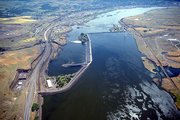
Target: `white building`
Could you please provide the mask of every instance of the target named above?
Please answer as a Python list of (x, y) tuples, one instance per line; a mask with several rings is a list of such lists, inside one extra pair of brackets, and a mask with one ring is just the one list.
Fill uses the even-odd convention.
[(50, 88), (53, 86), (51, 80), (47, 80), (47, 86)]
[(18, 85), (22, 85), (23, 83), (19, 81), (18, 84)]

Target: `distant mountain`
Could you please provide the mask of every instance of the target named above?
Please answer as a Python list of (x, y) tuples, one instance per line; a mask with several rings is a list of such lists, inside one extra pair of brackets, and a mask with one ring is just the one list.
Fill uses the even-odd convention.
[(119, 5), (117, 4), (124, 5), (161, 5), (165, 3), (167, 4), (168, 3), (180, 2), (180, 0), (94, 0), (95, 2), (100, 3), (108, 3), (114, 5)]
[(65, 13), (69, 13), (77, 11), (89, 10), (102, 9), (113, 7), (122, 6), (148, 6), (146, 5), (151, 6), (179, 6), (180, 0), (0, 0), (0, 17), (22, 16), (24, 15), (35, 16), (41, 16), (46, 14), (57, 15)]

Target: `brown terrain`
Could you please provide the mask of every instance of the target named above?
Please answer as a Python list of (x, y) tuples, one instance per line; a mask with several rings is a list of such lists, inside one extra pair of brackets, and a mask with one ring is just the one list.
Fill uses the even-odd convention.
[[(155, 68), (154, 62), (157, 66), (161, 66), (162, 68), (166, 66), (170, 66), (174, 68), (180, 68), (180, 13), (180, 9), (178, 8), (164, 8), (160, 9), (152, 10), (143, 14), (126, 18), (122, 19), (121, 22), (125, 25), (127, 29), (133, 33), (136, 39), (139, 50), (147, 57), (142, 57), (144, 65), (149, 71), (154, 72), (156, 72), (152, 70)], [(176, 104), (180, 109), (180, 75), (174, 77), (169, 78), (171, 77), (165, 76), (168, 78), (165, 78), (161, 81), (154, 79), (154, 80), (157, 84), (158, 85), (162, 87), (176, 96)]]
[(1, 54), (0, 61), (0, 85), (1, 83), (0, 92), (0, 103), (1, 101), (0, 108), (0, 119), (16, 119), (18, 112), (23, 111), (23, 104), (21, 104), (25, 102), (24, 94), (21, 94), (21, 92), (13, 92), (9, 87), (13, 80), (14, 80), (14, 76), (16, 75), (16, 69), (29, 69), (32, 61), (38, 56), (39, 47), (37, 46), (34, 47), (21, 50), (14, 51), (10, 51), (2, 55)]

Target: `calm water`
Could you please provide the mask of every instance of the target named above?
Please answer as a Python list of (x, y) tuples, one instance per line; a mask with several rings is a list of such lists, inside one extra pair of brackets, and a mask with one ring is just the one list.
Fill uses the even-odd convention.
[(169, 94), (163, 90), (159, 89), (152, 81), (149, 74), (144, 67), (141, 59), (141, 55), (138, 51), (135, 40), (129, 34), (125, 33), (101, 33), (97, 34), (89, 34), (92, 41), (93, 61), (89, 68), (83, 75), (79, 81), (71, 90), (66, 93), (59, 95), (49, 96), (45, 97), (43, 109), (43, 119), (54, 120), (92, 120), (119, 119), (141, 119), (143, 120), (149, 118), (154, 120), (160, 118), (166, 119), (170, 119), (174, 117), (178, 117), (178, 111), (174, 105), (173, 100)]
[(110, 28), (111, 28), (113, 24), (118, 24), (118, 21), (122, 18), (129, 16), (141, 14), (147, 11), (154, 9), (160, 9), (156, 7), (151, 7), (153, 8), (141, 8), (125, 9), (115, 10), (111, 12), (105, 13), (97, 16), (96, 19), (92, 20), (85, 24), (81, 26), (73, 26), (73, 30), (69, 33), (68, 34), (69, 38), (68, 36), (69, 43), (64, 47), (63, 46), (63, 51), (49, 64), (48, 73), (49, 76), (72, 73), (78, 70), (80, 68), (73, 68), (69, 69), (61, 67), (62, 65), (62, 64), (74, 62), (83, 62), (85, 57), (85, 50), (84, 46), (80, 44), (73, 43), (70, 41), (76, 41), (81, 33), (108, 32)]
[(97, 32), (107, 32), (112, 25), (117, 23), (121, 18), (142, 13), (155, 8), (136, 8), (130, 9), (118, 10), (100, 15), (95, 19), (82, 26), (74, 26), (72, 31), (69, 34), (69, 42), (55, 60), (49, 64), (49, 75), (55, 75), (73, 72), (80, 68), (73, 68), (69, 69), (61, 67), (62, 63), (79, 62), (84, 61), (84, 46), (80, 44), (77, 44), (70, 42), (76, 40), (80, 33), (93, 33), (89, 34), (92, 41), (93, 62), (88, 69), (72, 89), (65, 93), (51, 96), (44, 96), (43, 115), (43, 120), (102, 120), (109, 119), (107, 120), (130, 119), (140, 119), (144, 120), (149, 118), (153, 120), (160, 119), (174, 119), (178, 118), (178, 112), (174, 104), (172, 97), (166, 92), (157, 87), (152, 81), (151, 74), (145, 69), (141, 59), (141, 55), (138, 51), (135, 40), (128, 33), (94, 33)]
[(62, 67), (62, 64), (70, 63), (75, 62), (75, 63), (79, 62), (83, 62), (85, 57), (85, 46), (81, 44), (77, 44), (69, 42), (67, 46), (66, 44), (65, 48), (64, 46), (62, 52), (60, 52), (60, 53), (54, 60), (53, 59), (49, 65), (48, 71), (48, 75), (50, 76), (54, 76), (62, 74), (67, 74), (76, 72), (79, 68), (77, 67), (70, 68), (66, 68)]

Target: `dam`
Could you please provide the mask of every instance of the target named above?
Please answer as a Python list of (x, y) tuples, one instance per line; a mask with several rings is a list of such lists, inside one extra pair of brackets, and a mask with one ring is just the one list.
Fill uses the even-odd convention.
[[(180, 114), (176, 107), (172, 98), (167, 92), (163, 90), (158, 88), (153, 82), (151, 77), (151, 73), (145, 69), (141, 59), (141, 54), (138, 50), (136, 43), (132, 35), (123, 31), (122, 33), (96, 33), (88, 34), (92, 48), (92, 56), (93, 60), (89, 67), (83, 72), (82, 76), (78, 78), (78, 81), (72, 88), (65, 92), (57, 95), (49, 96), (45, 96), (45, 99), (43, 107), (43, 119), (49, 119), (55, 120), (59, 118), (71, 120), (75, 119), (82, 120), (86, 119), (87, 120), (98, 119), (96, 120), (111, 119), (152, 119), (156, 118), (159, 119), (161, 118), (166, 119), (176, 117), (178, 118)], [(60, 101), (58, 102), (50, 102), (52, 101)]]

